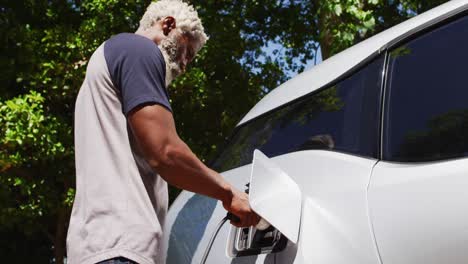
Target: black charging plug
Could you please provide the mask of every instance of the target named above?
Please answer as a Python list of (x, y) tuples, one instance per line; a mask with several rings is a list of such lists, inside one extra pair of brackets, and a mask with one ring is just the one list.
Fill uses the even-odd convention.
[(240, 218), (239, 217), (235, 215), (230, 212), (228, 212), (226, 216), (227, 219), (235, 223), (239, 223), (240, 222)]

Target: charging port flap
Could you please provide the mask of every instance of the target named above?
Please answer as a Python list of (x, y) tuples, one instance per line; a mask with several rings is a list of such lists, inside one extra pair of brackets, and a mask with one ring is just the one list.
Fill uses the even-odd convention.
[(298, 185), (278, 166), (260, 151), (256, 149), (254, 152), (250, 183), (249, 202), (253, 210), (264, 219), (285, 236), (293, 243), (297, 243), (300, 225), (302, 200), (302, 194)]

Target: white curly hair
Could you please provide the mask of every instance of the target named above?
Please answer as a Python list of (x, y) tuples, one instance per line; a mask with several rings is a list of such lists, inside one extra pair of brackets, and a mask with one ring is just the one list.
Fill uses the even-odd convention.
[(176, 28), (185, 34), (189, 34), (199, 45), (197, 45), (200, 49), (205, 44), (208, 39), (207, 35), (205, 34), (203, 26), (196, 10), (190, 5), (180, 0), (160, 0), (156, 2), (153, 2), (149, 5), (140, 22), (139, 30), (146, 30), (153, 26), (155, 22), (156, 22), (170, 16), (174, 17), (176, 21)]

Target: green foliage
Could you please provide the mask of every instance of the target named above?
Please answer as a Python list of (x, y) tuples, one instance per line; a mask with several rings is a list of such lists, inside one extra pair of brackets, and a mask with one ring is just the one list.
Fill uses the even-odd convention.
[[(45, 158), (60, 155), (65, 155), (65, 151), (64, 144), (60, 141), (60, 137), (63, 137), (70, 133), (70, 129), (62, 127), (57, 118), (44, 115), (44, 111), (43, 107), (44, 99), (40, 94), (34, 91), (30, 91), (30, 93), (0, 103), (0, 122), (2, 125), (0, 128), (0, 171), (4, 171), (12, 167), (19, 167), (26, 163), (37, 162)], [(66, 137), (67, 141), (72, 137)]]
[[(111, 35), (123, 32), (134, 32), (149, 0), (77, 0), (57, 1), (36, 0), (14, 1), (2, 0), (0, 16), (1, 55), (0, 64), (0, 191), (0, 231), (10, 235), (13, 230), (21, 230), (26, 235), (42, 235), (50, 241), (49, 249), (54, 251), (56, 262), (62, 262), (69, 213), (74, 194), (74, 168), (72, 135), (74, 102), (85, 73), (87, 63), (94, 50)], [(305, 63), (317, 57), (319, 51), (326, 58), (369, 36), (445, 1), (439, 0), (334, 0), (321, 1), (218, 0), (191, 1), (199, 13), (210, 39), (189, 67), (187, 73), (176, 80), (170, 88), (170, 95), (179, 134), (204, 161), (210, 160), (238, 121), (261, 97), (289, 77), (289, 73), (304, 71)], [(324, 98), (324, 103), (331, 105), (340, 104), (331, 98)], [(177, 191), (171, 189), (172, 199)], [(34, 245), (30, 249), (45, 247)]]
[[(41, 175), (33, 170), (72, 155), (72, 149), (66, 149), (65, 145), (71, 143), (71, 128), (66, 126), (55, 117), (45, 115), (44, 108), (44, 97), (32, 90), (28, 93), (0, 103), (0, 160), (0, 181), (3, 194), (11, 191), (9, 199), (2, 201), (0, 209), (0, 225), (5, 226), (13, 225), (26, 219), (27, 224), (32, 224), (30, 229), (33, 230), (35, 224), (28, 221), (42, 217), (49, 208), (58, 206), (55, 198), (48, 201), (49, 195), (54, 193), (58, 190), (49, 190), (51, 186), (45, 185), (49, 180), (46, 175)], [(9, 200), (14, 197), (14, 201)]]

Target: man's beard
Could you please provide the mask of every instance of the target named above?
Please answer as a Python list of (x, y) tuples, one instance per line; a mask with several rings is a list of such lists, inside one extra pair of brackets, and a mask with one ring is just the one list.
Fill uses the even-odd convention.
[(173, 34), (162, 40), (159, 45), (158, 45), (161, 51), (165, 61), (166, 67), (165, 85), (168, 87), (172, 81), (182, 73), (182, 70), (176, 59), (177, 57), (177, 53), (179, 46), (178, 41), (177, 34)]

